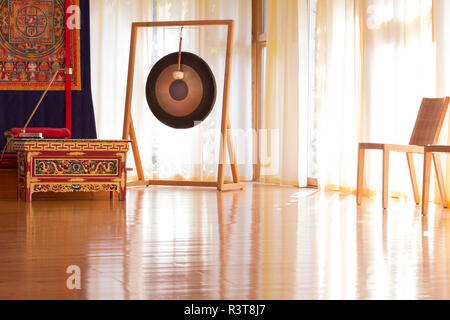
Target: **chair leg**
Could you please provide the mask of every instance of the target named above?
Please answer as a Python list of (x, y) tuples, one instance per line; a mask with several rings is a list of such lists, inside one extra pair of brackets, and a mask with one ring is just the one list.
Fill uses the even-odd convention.
[(432, 155), (435, 168), (435, 171), (441, 198), (442, 204), (444, 208), (447, 208), (448, 206), (445, 188), (445, 185), (442, 173), (442, 169), (439, 157), (439, 155), (435, 153), (432, 154)]
[(414, 199), (417, 206), (420, 202), (420, 197), (418, 187), (416, 174), (415, 169), (414, 161), (412, 153), (406, 153), (408, 164), (410, 175), (413, 189)]
[(423, 178), (423, 185), (422, 206), (422, 215), (426, 216), (427, 214), (428, 216), (429, 195), (430, 180), (431, 162), (431, 153), (429, 152), (425, 152), (424, 155), (424, 166), (423, 171), (424, 169)]
[(383, 152), (383, 172), (382, 193), (382, 199), (383, 209), (387, 209), (388, 208), (388, 204), (389, 194), (388, 187), (389, 167), (389, 150), (384, 149)]
[(357, 182), (357, 192), (356, 190), (357, 196), (357, 205), (361, 205), (362, 199), (363, 188), (364, 178), (364, 171), (365, 153), (365, 149), (361, 148), (359, 148), (358, 155), (358, 161)]

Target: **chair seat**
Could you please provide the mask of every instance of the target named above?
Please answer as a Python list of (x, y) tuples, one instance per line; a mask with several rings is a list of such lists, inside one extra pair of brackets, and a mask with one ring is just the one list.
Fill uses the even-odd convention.
[[(70, 139), (71, 137), (71, 132), (69, 129), (65, 128), (27, 128), (25, 133), (42, 133), (44, 138), (55, 138), (66, 139), (64, 138)], [(23, 129), (21, 128), (12, 128), (11, 131), (14, 135), (16, 137), (18, 137), (20, 133), (21, 133)]]
[(410, 145), (386, 144), (380, 143), (359, 143), (359, 148), (363, 149), (384, 150), (392, 151), (397, 152), (406, 152), (419, 153), (423, 153), (424, 151), (424, 146)]
[(425, 147), (425, 152), (441, 152), (445, 153), (450, 152), (450, 145), (428, 145), (426, 146)]

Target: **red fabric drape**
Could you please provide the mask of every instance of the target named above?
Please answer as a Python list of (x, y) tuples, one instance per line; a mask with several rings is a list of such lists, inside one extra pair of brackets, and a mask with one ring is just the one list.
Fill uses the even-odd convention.
[[(68, 20), (69, 19), (68, 10), (69, 6), (71, 6), (71, 0), (65, 0), (65, 10), (66, 14), (65, 25), (65, 55), (66, 53), (65, 62), (65, 68), (71, 68), (71, 30), (69, 29)], [(66, 124), (66, 128), (71, 132), (72, 127), (71, 112), (71, 76), (68, 72), (65, 75), (65, 92)]]

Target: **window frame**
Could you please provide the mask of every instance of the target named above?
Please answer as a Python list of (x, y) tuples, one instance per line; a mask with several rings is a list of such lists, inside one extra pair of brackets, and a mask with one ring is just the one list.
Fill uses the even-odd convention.
[(252, 127), (256, 136), (256, 162), (253, 166), (253, 180), (257, 182), (260, 178), (260, 137), (259, 133), (262, 125), (261, 121), (262, 117), (262, 86), (264, 85), (262, 79), (262, 66), (263, 50), (267, 45), (267, 34), (263, 27), (267, 22), (263, 23), (264, 14), (264, 7), (266, 3), (266, 0), (252, 0), (252, 110)]

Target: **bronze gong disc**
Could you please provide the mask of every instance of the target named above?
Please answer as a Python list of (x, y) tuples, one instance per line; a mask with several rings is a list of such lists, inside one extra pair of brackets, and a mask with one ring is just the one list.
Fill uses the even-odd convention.
[(184, 74), (183, 79), (175, 79), (173, 75), (178, 69), (178, 63), (179, 53), (175, 52), (164, 57), (155, 64), (148, 77), (146, 87), (146, 96), (148, 104), (152, 112), (159, 121), (170, 127), (177, 129), (184, 129), (191, 128), (200, 123), (209, 115), (213, 108), (216, 97), (216, 84), (214, 76), (210, 68), (206, 62), (197, 55), (187, 52), (181, 52), (181, 70)]

